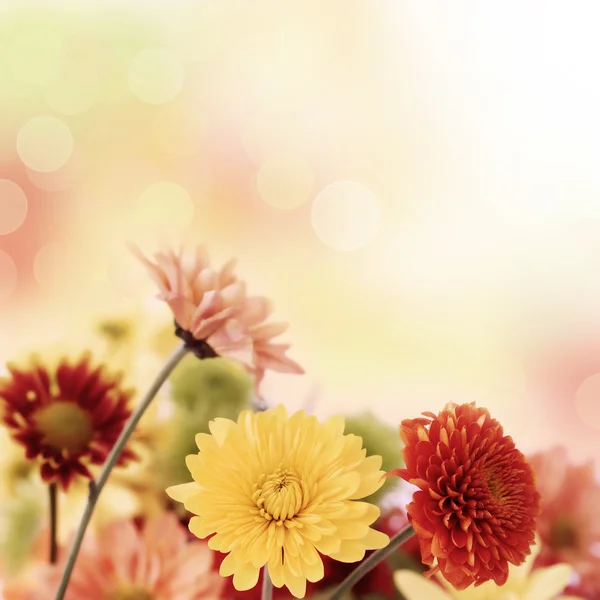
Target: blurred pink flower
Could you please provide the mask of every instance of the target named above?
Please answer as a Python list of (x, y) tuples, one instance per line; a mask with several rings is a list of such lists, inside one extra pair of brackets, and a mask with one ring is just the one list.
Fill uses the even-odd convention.
[(593, 557), (593, 549), (600, 544), (600, 485), (594, 477), (594, 465), (592, 460), (582, 466), (569, 463), (565, 448), (557, 447), (547, 451), (535, 454), (528, 459), (536, 475), (537, 484), (541, 497), (541, 512), (538, 518), (538, 533), (542, 542), (539, 563), (545, 565), (561, 562), (570, 563), (576, 571), (580, 572)]
[[(217, 600), (222, 598), (223, 580), (214, 569), (213, 553), (205, 542), (189, 540), (186, 531), (173, 514), (167, 514), (147, 522), (139, 531), (131, 521), (116, 522), (106, 527), (94, 538), (86, 538), (76, 564), (66, 595), (65, 600), (147, 599), (174, 600)], [(61, 561), (41, 572), (35, 595), (36, 600), (53, 600), (65, 564)]]
[(600, 560), (594, 557), (585, 564), (580, 564), (577, 574), (577, 581), (566, 589), (565, 592), (574, 596), (587, 600), (600, 600)]
[(272, 339), (288, 329), (285, 323), (264, 323), (273, 310), (271, 303), (264, 297), (246, 297), (246, 285), (234, 275), (235, 260), (230, 261), (220, 270), (211, 269), (206, 250), (200, 246), (192, 256), (172, 251), (155, 253), (155, 263), (147, 259), (136, 246), (131, 246), (131, 250), (146, 266), (159, 288), (158, 298), (165, 301), (170, 307), (176, 321), (176, 333), (199, 358), (225, 356), (241, 362), (247, 370), (255, 376), (258, 385), (267, 369), (300, 374), (304, 372), (300, 366), (285, 355), (290, 345), (273, 343)]

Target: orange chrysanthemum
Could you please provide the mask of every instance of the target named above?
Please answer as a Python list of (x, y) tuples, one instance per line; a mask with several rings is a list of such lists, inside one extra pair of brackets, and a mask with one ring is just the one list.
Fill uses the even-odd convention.
[[(141, 529), (137, 529), (132, 521), (121, 521), (110, 524), (94, 537), (86, 538), (74, 569), (73, 576), (66, 593), (65, 600), (219, 600), (222, 596), (224, 581), (213, 568), (214, 558), (206, 543), (198, 540), (189, 541), (187, 533), (171, 512), (145, 523)], [(52, 600), (55, 596), (66, 558), (66, 552), (64, 560), (40, 573), (41, 577), (32, 596), (37, 600)]]
[(148, 269), (159, 288), (158, 298), (168, 303), (175, 319), (176, 333), (199, 358), (225, 356), (240, 361), (248, 371), (254, 375), (258, 385), (266, 369), (284, 372), (303, 374), (303, 369), (285, 355), (289, 345), (272, 343), (272, 339), (287, 330), (286, 323), (264, 323), (272, 311), (270, 301), (261, 297), (246, 297), (246, 285), (234, 275), (235, 260), (230, 261), (220, 270), (213, 269), (210, 265), (207, 253), (203, 247), (199, 247), (194, 255), (189, 256), (171, 251), (155, 253), (154, 262), (145, 257), (135, 246), (130, 246), (132, 250)]
[[(3, 419), (14, 439), (25, 447), (27, 458), (41, 460), (41, 477), (47, 482), (58, 482), (66, 491), (76, 475), (93, 478), (88, 468), (91, 464), (102, 464), (119, 436), (130, 414), (128, 403), (134, 391), (120, 388), (120, 377), (109, 376), (102, 366), (92, 367), (90, 355), (85, 355), (71, 364), (64, 358), (54, 370), (33, 360), (28, 368), (20, 369), (13, 365), (7, 365), (11, 376), (0, 381), (0, 401), (3, 406)], [(123, 464), (136, 456), (127, 447), (120, 456), (119, 464)]]
[(423, 563), (433, 567), (428, 574), (439, 572), (458, 590), (490, 580), (501, 586), (507, 581), (509, 563), (519, 565), (525, 561), (535, 537), (535, 519), (539, 511), (539, 495), (534, 483), (533, 472), (521, 452), (517, 450), (511, 437), (504, 435), (502, 426), (483, 408), (477, 408), (474, 403), (459, 405), (449, 403), (439, 414), (423, 413), (427, 417), (401, 421), (400, 434), (405, 446), (403, 452), (406, 468), (390, 472), (419, 487), (407, 508), (409, 519), (419, 539)]

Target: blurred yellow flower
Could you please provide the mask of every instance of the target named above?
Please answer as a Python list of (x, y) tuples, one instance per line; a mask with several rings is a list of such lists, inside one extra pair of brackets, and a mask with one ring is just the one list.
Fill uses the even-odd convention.
[(510, 565), (508, 581), (500, 587), (492, 581), (488, 581), (477, 587), (471, 586), (463, 590), (456, 590), (440, 576), (439, 581), (444, 585), (445, 589), (415, 571), (403, 570), (397, 571), (394, 576), (396, 585), (407, 600), (482, 600), (550, 600), (555, 598), (561, 600), (583, 600), (574, 596), (558, 596), (566, 587), (573, 572), (572, 566), (564, 563), (557, 564), (547, 568), (531, 569), (540, 550), (540, 546), (536, 544), (531, 547), (532, 552), (521, 566)]
[(383, 483), (380, 456), (367, 457), (360, 437), (344, 434), (344, 417), (334, 416), (322, 423), (300, 411), (289, 417), (282, 405), (258, 414), (243, 410), (236, 421), (219, 418), (210, 423), (211, 434), (201, 433), (195, 437), (200, 453), (187, 456), (187, 465), (195, 481), (168, 488), (167, 493), (196, 515), (190, 521), (190, 529), (199, 539), (214, 535), (209, 541), (210, 548), (228, 553), (219, 570), (222, 576), (232, 575), (236, 590), (248, 590), (257, 584), (260, 568), (267, 564), (274, 585), (279, 588), (285, 585), (295, 597), (304, 598), (307, 580), (315, 583), (325, 576), (320, 552), (344, 563), (362, 560), (366, 550), (380, 548), (389, 542), (388, 536), (369, 527), (379, 517), (380, 509), (371, 503), (355, 501), (375, 492)]

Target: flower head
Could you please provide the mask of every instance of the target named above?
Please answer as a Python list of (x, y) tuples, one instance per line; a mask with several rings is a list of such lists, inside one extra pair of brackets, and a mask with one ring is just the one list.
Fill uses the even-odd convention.
[[(206, 544), (197, 540), (190, 542), (185, 530), (171, 512), (148, 521), (138, 530), (131, 521), (120, 521), (108, 525), (94, 538), (85, 538), (64, 600), (108, 600), (215, 600), (220, 599), (223, 581), (213, 569), (213, 556)], [(53, 600), (65, 565), (61, 562), (43, 571), (39, 589), (35, 593), (36, 600)]]
[[(510, 566), (509, 571), (509, 576), (505, 584), (501, 586), (496, 585), (493, 581), (488, 581), (478, 587), (466, 589), (459, 591), (453, 588), (440, 578), (441, 586), (413, 571), (403, 570), (396, 572), (394, 578), (397, 586), (407, 600), (486, 600), (550, 600), (556, 598), (558, 594), (564, 590), (568, 583), (573, 568), (566, 564), (561, 564), (548, 568), (531, 570), (539, 549), (539, 545), (533, 545), (532, 553), (520, 567)], [(561, 596), (556, 600), (578, 600), (577, 598), (568, 596)]]
[[(102, 366), (94, 367), (88, 354), (73, 362), (63, 359), (54, 370), (33, 359), (28, 368), (18, 368), (12, 364), (8, 366), (10, 377), (0, 381), (0, 400), (3, 406), (3, 421), (8, 427), (14, 440), (25, 446), (27, 459), (40, 459), (42, 479), (47, 482), (57, 481), (66, 490), (77, 475), (91, 478), (90, 465), (103, 463), (119, 435), (130, 414), (128, 404), (133, 392), (120, 388), (120, 378), (108, 375)], [(123, 464), (135, 457), (134, 453), (126, 448), (121, 455), (118, 463)]]
[(322, 423), (300, 411), (289, 417), (281, 404), (274, 409), (256, 413), (243, 411), (236, 422), (226, 419), (216, 419), (210, 423), (211, 434), (197, 434), (196, 440), (200, 453), (186, 457), (194, 482), (168, 488), (167, 493), (194, 514), (189, 525), (191, 532), (202, 539), (212, 535), (209, 544), (211, 548), (228, 554), (219, 569), (222, 576), (234, 575), (233, 584), (240, 591), (256, 586), (260, 568), (266, 564), (275, 587), (286, 586), (298, 598), (305, 597), (306, 581), (317, 582), (325, 576), (320, 552), (342, 562), (354, 562), (363, 558), (366, 550), (384, 547), (390, 538), (369, 527), (379, 516), (379, 507), (358, 500), (373, 493), (383, 484), (380, 456), (366, 457), (360, 437), (343, 434), (344, 417), (335, 416)]
[(425, 418), (401, 421), (400, 434), (405, 445), (403, 452), (406, 468), (390, 472), (419, 487), (408, 507), (409, 518), (419, 539), (423, 563), (434, 567), (430, 574), (440, 571), (444, 578), (459, 590), (491, 580), (500, 585), (504, 584), (508, 576), (508, 564), (521, 565), (529, 553), (535, 534), (535, 518), (539, 511), (539, 496), (534, 483), (532, 470), (509, 436), (504, 436), (502, 426), (483, 408), (477, 408), (474, 403), (459, 405), (450, 403), (438, 415), (424, 412)]
[(592, 547), (600, 545), (600, 484), (595, 480), (593, 461), (583, 465), (575, 465), (570, 463), (565, 449), (558, 447), (534, 455), (529, 459), (536, 476), (537, 485), (541, 495), (541, 511), (538, 521), (538, 530), (542, 543), (542, 548), (539, 561), (543, 564), (551, 564), (564, 561), (573, 565), (577, 571), (592, 558)]
[(165, 301), (170, 307), (176, 321), (176, 333), (199, 358), (208, 358), (222, 355), (238, 360), (254, 375), (258, 384), (267, 369), (302, 374), (303, 369), (285, 355), (289, 345), (273, 343), (272, 339), (287, 330), (286, 323), (264, 323), (273, 310), (270, 301), (261, 297), (247, 297), (245, 284), (234, 275), (235, 260), (230, 261), (220, 270), (213, 269), (210, 265), (207, 253), (203, 247), (199, 247), (193, 257), (171, 251), (155, 253), (155, 263), (146, 258), (136, 247), (132, 245), (131, 250), (146, 266), (159, 288), (158, 298)]

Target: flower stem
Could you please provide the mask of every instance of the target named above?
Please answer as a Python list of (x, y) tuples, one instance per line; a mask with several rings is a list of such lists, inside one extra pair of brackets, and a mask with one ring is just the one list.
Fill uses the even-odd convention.
[(349, 591), (357, 582), (402, 545), (404, 543), (413, 536), (415, 532), (411, 525), (407, 525), (406, 527), (393, 536), (387, 546), (375, 551), (366, 559), (357, 566), (335, 590), (328, 600), (341, 600), (345, 593)]
[(51, 565), (55, 564), (57, 560), (58, 549), (57, 542), (58, 515), (57, 506), (57, 482), (53, 482), (49, 484), (49, 505), (50, 527), (49, 557), (49, 561)]
[(63, 600), (77, 557), (87, 527), (89, 523), (99, 496), (109, 476), (142, 416), (163, 384), (177, 365), (187, 353), (188, 349), (185, 344), (181, 344), (169, 358), (156, 377), (146, 394), (131, 415), (106, 460), (96, 481), (90, 481), (90, 490), (86, 506), (70, 550), (55, 600)]
[(273, 588), (273, 584), (268, 572), (268, 568), (266, 564), (263, 568), (263, 578), (262, 589), (261, 600), (272, 600)]

